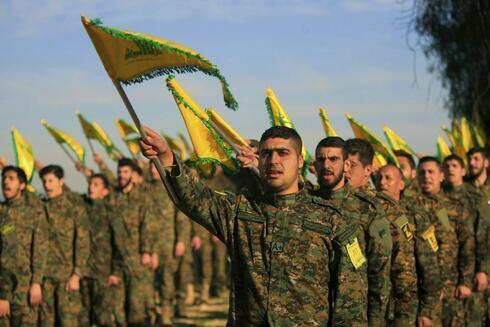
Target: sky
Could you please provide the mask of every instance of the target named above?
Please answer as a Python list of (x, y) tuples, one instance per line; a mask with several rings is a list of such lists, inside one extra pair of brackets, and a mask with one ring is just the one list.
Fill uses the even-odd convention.
[[(406, 15), (413, 1), (387, 0), (181, 0), (177, 1), (133, 0), (2, 0), (0, 4), (0, 89), (0, 155), (14, 162), (10, 130), (14, 125), (31, 144), (37, 159), (45, 164), (56, 163), (65, 167), (67, 184), (76, 191), (86, 190), (86, 182), (40, 123), (41, 119), (72, 135), (87, 147), (87, 166), (96, 168), (75, 114), (78, 109), (90, 120), (97, 121), (120, 148), (124, 149), (114, 124), (114, 117), (130, 119), (123, 104), (106, 73), (80, 21), (80, 15), (102, 19), (105, 25), (152, 35), (184, 45), (201, 53), (215, 63), (227, 80), (240, 107), (235, 113), (224, 106), (218, 80), (200, 73), (177, 75), (177, 80), (202, 107), (214, 108), (245, 138), (257, 138), (270, 125), (264, 102), (266, 87), (272, 87), (285, 110), (289, 114), (310, 152), (324, 135), (318, 114), (319, 107), (326, 108), (333, 126), (343, 138), (353, 137), (344, 113), (349, 113), (381, 138), (383, 125), (387, 125), (401, 136), (418, 152), (435, 154), (439, 125), (448, 123), (448, 113), (444, 106), (445, 91), (436, 75), (428, 73), (429, 63), (419, 47), (409, 46), (417, 43), (417, 35), (407, 32)], [(185, 131), (185, 126), (173, 99), (166, 87), (164, 77), (125, 88), (143, 123), (172, 136)], [(41, 185), (36, 175), (33, 183), (40, 191)], [(102, 153), (102, 148), (96, 145), (96, 151)]]

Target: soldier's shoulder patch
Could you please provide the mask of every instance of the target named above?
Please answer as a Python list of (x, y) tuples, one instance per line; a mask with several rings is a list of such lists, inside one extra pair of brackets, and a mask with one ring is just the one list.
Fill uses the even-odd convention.
[(405, 235), (406, 239), (410, 241), (413, 237), (413, 231), (408, 219), (405, 215), (403, 215), (399, 217), (394, 221), (395, 226), (399, 228), (403, 233)]
[(440, 209), (436, 211), (436, 216), (441, 224), (446, 228), (450, 228), (449, 218), (447, 209), (445, 208), (440, 208)]
[(6, 224), (1, 227), (0, 228), (0, 234), (3, 236), (5, 236), (15, 231), (15, 225), (13, 224)]

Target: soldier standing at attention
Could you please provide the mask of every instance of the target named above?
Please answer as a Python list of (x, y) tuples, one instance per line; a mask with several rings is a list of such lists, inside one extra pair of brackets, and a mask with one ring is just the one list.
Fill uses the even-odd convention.
[(305, 189), (299, 189), (299, 171), (304, 163), (301, 153), (301, 139), (295, 130), (284, 127), (272, 127), (264, 132), (260, 141), (259, 158), (259, 169), (265, 192), (254, 197), (224, 192), (216, 192), (206, 187), (185, 168), (158, 133), (146, 127), (147, 137), (140, 142), (145, 156), (159, 160), (168, 172), (168, 178), (179, 198), (177, 204), (187, 216), (204, 226), (227, 245), (231, 260), (232, 276), (228, 326), (276, 326), (310, 324), (315, 325), (327, 325), (331, 317), (330, 304), (330, 260), (334, 258), (332, 238), (341, 215), (335, 207), (320, 199), (312, 198)]
[(42, 299), (41, 285), (46, 263), (48, 232), (47, 223), (43, 207), (37, 203), (29, 203), (30, 198), (25, 195), (27, 183), (26, 175), (22, 169), (12, 166), (5, 166), (2, 171), (2, 189), (5, 202), (0, 205), (0, 326), (37, 326), (38, 314), (37, 306), (41, 303)]
[(433, 324), (438, 325), (442, 322), (442, 326), (464, 326), (464, 315), (463, 300), (470, 296), (473, 283), (475, 264), (475, 244), (472, 220), (468, 211), (461, 202), (449, 199), (442, 191), (442, 182), (444, 178), (441, 166), (437, 158), (427, 156), (420, 159), (418, 167), (418, 183), (421, 189), (422, 193), (414, 204), (423, 208), (426, 212), (426, 216), (434, 227), (433, 231), (424, 236), (431, 243), (438, 256), (438, 262), (441, 275), (443, 292), (440, 313), (441, 320), (433, 319)]
[(64, 173), (62, 167), (55, 165), (49, 165), (42, 168), (39, 172), (47, 198), (45, 205), (45, 209), (48, 222), (49, 236), (46, 266), (42, 288), (43, 292), (43, 301), (41, 305), (41, 326), (48, 326), (60, 325), (65, 326), (79, 326), (78, 318), (81, 309), (80, 280), (86, 274), (87, 262), (90, 248), (87, 229), (87, 214), (82, 202), (71, 192), (64, 191)]

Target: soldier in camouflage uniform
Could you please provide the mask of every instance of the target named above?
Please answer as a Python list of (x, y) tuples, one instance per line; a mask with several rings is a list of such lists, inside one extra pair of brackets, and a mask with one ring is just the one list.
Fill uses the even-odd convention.
[(336, 258), (334, 251), (336, 244), (332, 239), (342, 222), (339, 211), (325, 200), (309, 196), (305, 189), (299, 189), (298, 172), (304, 163), (301, 153), (301, 139), (294, 130), (284, 127), (272, 127), (263, 134), (260, 144), (260, 171), (265, 190), (262, 195), (251, 197), (241, 194), (213, 191), (207, 188), (186, 169), (170, 151), (167, 145), (157, 133), (146, 127), (147, 136), (141, 143), (145, 156), (152, 158), (158, 158), (169, 171), (169, 178), (179, 198), (178, 206), (191, 218), (199, 222), (226, 244), (231, 258), (232, 280), (228, 325), (252, 326), (327, 325), (331, 314), (329, 297), (331, 293), (330, 260)]
[(175, 256), (177, 260), (177, 266), (176, 283), (178, 291), (177, 292), (177, 314), (182, 317), (186, 316), (186, 312), (185, 305), (191, 305), (195, 303), (194, 284), (194, 274), (192, 269), (193, 259), (192, 249), (196, 242), (191, 241), (193, 233), (194, 225), (193, 221), (189, 219), (183, 214), (178, 216), (176, 222), (177, 226), (177, 230), (175, 250)]
[(143, 187), (135, 184), (132, 179), (136, 177), (136, 164), (130, 159), (124, 158), (118, 161), (118, 188), (111, 198), (111, 204), (114, 209), (114, 215), (120, 217), (123, 228), (114, 230), (115, 234), (116, 244), (125, 244), (122, 253), (125, 270), (124, 278), (126, 291), (127, 320), (129, 325), (140, 326), (153, 323), (157, 320), (154, 303), (154, 271), (158, 265), (158, 260), (152, 260), (158, 257), (157, 241), (158, 235), (158, 221), (151, 210), (151, 202), (148, 196), (145, 196)]
[(417, 184), (416, 175), (417, 171), (415, 162), (413, 156), (409, 153), (403, 150), (395, 150), (394, 153), (397, 158), (398, 162), (399, 162), (400, 168), (403, 174), (405, 185), (403, 192), (405, 197), (415, 196), (420, 193), (420, 189)]
[(0, 205), (0, 326), (37, 326), (38, 320), (37, 307), (41, 302), (42, 298), (41, 285), (46, 262), (48, 231), (47, 223), (43, 207), (37, 198), (28, 197), (26, 193), (27, 179), (23, 170), (17, 167), (7, 166), (2, 171), (2, 189), (5, 202)]
[(118, 234), (123, 232), (120, 217), (113, 213), (114, 209), (108, 201), (110, 184), (104, 174), (94, 174), (89, 179), (88, 195), (85, 200), (89, 219), (87, 223), (90, 241), (90, 254), (88, 262), (86, 277), (82, 281), (81, 289), (83, 308), (80, 320), (83, 326), (95, 325), (100, 326), (121, 326), (125, 325), (124, 305), (117, 298), (124, 298), (123, 271), (121, 249), (124, 250), (124, 245), (115, 243), (115, 230), (119, 230)]
[[(463, 300), (471, 295), (471, 290), (473, 282), (475, 263), (475, 244), (472, 220), (469, 212), (460, 201), (450, 199), (440, 190), (443, 179), (442, 169), (437, 159), (432, 157), (424, 157), (419, 160), (418, 173), (418, 182), (423, 194), (417, 200), (419, 206), (423, 207), (434, 228), (426, 237), (437, 252), (439, 268), (441, 273), (443, 294), (441, 306), (441, 317), (443, 326), (460, 326), (464, 324), (464, 315)], [(435, 324), (440, 324), (438, 320), (434, 319)]]
[[(468, 170), (469, 174), (468, 183), (465, 184), (464, 190), (471, 195), (470, 199), (478, 215), (478, 224), (476, 232), (477, 238), (476, 262), (475, 287), (477, 291), (484, 290), (482, 293), (477, 293), (468, 300), (466, 307), (467, 317), (466, 321), (468, 326), (481, 326), (490, 323), (489, 314), (489, 306), (488, 273), (490, 269), (490, 180), (488, 177), (488, 160), (485, 155), (485, 149), (476, 147), (467, 152)], [(479, 273), (484, 271), (488, 274)]]
[(78, 319), (81, 308), (80, 287), (80, 279), (85, 276), (90, 247), (87, 229), (87, 213), (81, 201), (72, 192), (68, 193), (64, 192), (64, 173), (61, 167), (54, 165), (48, 165), (41, 169), (40, 174), (47, 197), (45, 204), (45, 210), (48, 221), (49, 237), (47, 255), (47, 262), (42, 286), (43, 292), (43, 302), (41, 306), (41, 326), (48, 326), (60, 325), (67, 326), (79, 326)]
[(343, 244), (350, 254), (346, 262), (340, 262), (338, 266), (338, 282), (334, 310), (335, 325), (349, 325), (348, 321), (354, 321), (359, 325), (379, 326), (384, 324), (385, 315), (389, 298), (390, 286), (390, 266), (392, 247), (392, 242), (389, 224), (384, 214), (372, 199), (355, 191), (345, 183), (344, 171), (348, 171), (350, 163), (347, 159), (347, 154), (344, 140), (338, 137), (328, 137), (319, 142), (316, 149), (315, 167), (320, 188), (311, 192), (320, 196), (339, 207), (349, 225), (357, 226), (360, 231), (354, 243)]

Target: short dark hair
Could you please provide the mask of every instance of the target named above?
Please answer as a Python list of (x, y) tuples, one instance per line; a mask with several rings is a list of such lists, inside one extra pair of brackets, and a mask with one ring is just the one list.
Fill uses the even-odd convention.
[(467, 157), (473, 156), (472, 155), (477, 153), (481, 153), (484, 158), (487, 156), (488, 156), (488, 151), (486, 150), (482, 147), (472, 147), (467, 153)]
[(419, 159), (418, 167), (419, 169), (421, 165), (428, 162), (433, 162), (438, 166), (441, 171), (442, 169), (441, 164), (439, 160), (435, 157), (431, 156), (425, 156)]
[(15, 172), (20, 183), (23, 184), (21, 183), (27, 184), (27, 177), (24, 171), (24, 170), (19, 167), (11, 165), (9, 165), (4, 167), (1, 174), (3, 180), (7, 172)]
[(254, 148), (258, 148), (259, 146), (259, 141), (255, 139), (250, 139), (249, 142), (249, 146)]
[(128, 158), (121, 158), (118, 162), (118, 168), (125, 167), (130, 167), (132, 171), (136, 171), (138, 166), (137, 165), (132, 159)]
[(345, 143), (346, 143), (341, 137), (335, 136), (328, 136), (330, 137), (323, 138), (317, 145), (315, 151), (315, 156), (317, 151), (321, 148), (340, 148), (342, 151), (344, 161), (347, 157), (347, 151)]
[(260, 144), (269, 139), (274, 138), (280, 138), (292, 141), (298, 154), (302, 154), (302, 141), (300, 136), (294, 129), (282, 126), (274, 126), (267, 129), (262, 135), (260, 140)]
[(93, 175), (92, 174), (89, 178), (89, 181), (93, 181), (92, 180), (97, 178), (101, 179), (103, 184), (104, 188), (109, 189), (110, 187), (109, 181), (106, 175), (101, 173), (97, 173)]
[(143, 176), (143, 170), (140, 166), (136, 165), (135, 166), (133, 170), (134, 170), (138, 175)]
[(357, 138), (353, 138), (346, 141), (346, 150), (349, 155), (353, 155), (358, 154), (361, 162), (363, 166), (372, 165), (374, 156), (374, 150), (372, 146), (369, 142), (362, 139)]
[(393, 151), (396, 157), (401, 157), (406, 158), (409, 162), (410, 166), (412, 170), (416, 168), (415, 161), (412, 155), (404, 150), (395, 150)]
[(58, 165), (49, 165), (42, 168), (39, 173), (41, 178), (48, 174), (52, 174), (59, 179), (65, 178), (64, 177), (64, 171), (62, 167)]
[(459, 156), (455, 154), (452, 154), (448, 156), (443, 160), (443, 164), (444, 164), (449, 161), (453, 160), (457, 161), (460, 165), (461, 167), (465, 168), (465, 164), (462, 158)]

